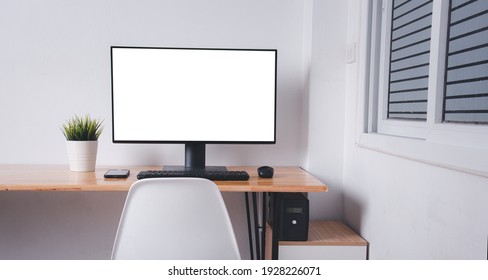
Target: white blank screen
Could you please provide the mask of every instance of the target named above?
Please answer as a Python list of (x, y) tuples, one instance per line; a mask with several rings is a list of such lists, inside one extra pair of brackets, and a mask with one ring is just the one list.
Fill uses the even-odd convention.
[(276, 50), (182, 49), (160, 48), (136, 48), (112, 47), (113, 142), (144, 142), (148, 141), (169, 142), (201, 141), (206, 142), (275, 142), (275, 112)]

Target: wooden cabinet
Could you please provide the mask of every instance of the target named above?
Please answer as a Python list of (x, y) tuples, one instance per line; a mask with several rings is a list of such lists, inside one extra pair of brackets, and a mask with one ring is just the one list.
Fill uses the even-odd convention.
[[(310, 221), (309, 228), (308, 241), (279, 241), (278, 259), (283, 260), (363, 260), (367, 259), (367, 242), (343, 223), (336, 221)], [(271, 259), (271, 239), (272, 231), (268, 224), (267, 230), (266, 247), (266, 259)]]

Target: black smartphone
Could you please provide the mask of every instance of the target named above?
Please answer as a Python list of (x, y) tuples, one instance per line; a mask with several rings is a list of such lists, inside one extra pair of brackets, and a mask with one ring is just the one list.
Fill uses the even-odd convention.
[(126, 169), (109, 169), (104, 175), (105, 178), (125, 178), (129, 177), (130, 173), (130, 170)]

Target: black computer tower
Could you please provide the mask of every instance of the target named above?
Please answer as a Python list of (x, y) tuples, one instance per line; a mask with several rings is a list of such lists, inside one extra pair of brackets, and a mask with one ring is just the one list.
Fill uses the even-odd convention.
[(270, 215), (269, 224), (273, 227), (273, 231), (277, 231), (276, 236), (280, 241), (304, 241), (308, 240), (309, 216), (309, 200), (301, 193), (276, 193), (272, 195), (270, 203)]

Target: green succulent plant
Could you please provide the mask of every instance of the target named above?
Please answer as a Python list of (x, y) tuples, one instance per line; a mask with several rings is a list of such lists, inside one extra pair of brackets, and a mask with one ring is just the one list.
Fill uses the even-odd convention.
[(68, 120), (63, 124), (61, 129), (65, 137), (69, 141), (96, 141), (101, 134), (103, 130), (103, 125), (102, 127), (103, 120), (93, 119), (88, 115), (84, 117), (79, 117), (75, 115), (73, 118)]

